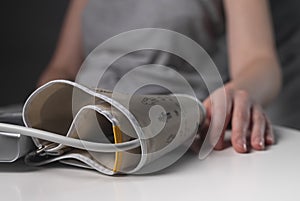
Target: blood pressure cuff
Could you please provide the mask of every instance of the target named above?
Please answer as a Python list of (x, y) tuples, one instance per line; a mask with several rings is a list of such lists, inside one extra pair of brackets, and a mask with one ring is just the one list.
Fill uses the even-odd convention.
[(196, 134), (199, 127), (203, 122), (205, 116), (205, 112), (201, 103), (195, 98), (185, 95), (132, 95), (120, 94), (98, 89), (90, 89), (79, 84), (63, 80), (57, 80), (48, 83), (38, 89), (29, 97), (24, 106), (23, 113), (23, 119), (26, 126), (55, 133), (69, 137), (92, 142), (117, 144), (127, 142), (134, 140), (139, 140), (139, 146), (130, 150), (111, 152), (96, 152), (79, 149), (35, 138), (33, 140), (38, 149), (27, 155), (25, 159), (26, 163), (32, 165), (42, 165), (57, 161), (76, 166), (94, 169), (100, 172), (108, 175), (121, 174), (129, 174), (141, 172), (145, 166), (149, 165), (180, 147), (188, 147), (192, 142)]

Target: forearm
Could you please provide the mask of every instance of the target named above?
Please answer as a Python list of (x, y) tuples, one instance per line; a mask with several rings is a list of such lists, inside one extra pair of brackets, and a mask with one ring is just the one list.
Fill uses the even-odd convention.
[(57, 79), (63, 79), (74, 80), (83, 60), (82, 34), (81, 29), (81, 15), (86, 4), (87, 0), (74, 0), (70, 2), (69, 10), (68, 9), (62, 29), (56, 49), (52, 58), (48, 66), (43, 72), (40, 77), (36, 86), (40, 86), (52, 80)]
[(50, 63), (48, 67), (51, 68), (56, 69), (70, 76), (75, 78), (76, 74), (80, 67), (83, 60), (82, 34), (81, 19), (83, 10), (88, 0), (82, 0), (78, 1), (74, 0), (70, 2), (70, 4), (64, 22), (59, 39), (56, 50)]
[(268, 0), (225, 0), (225, 5), (227, 21), (229, 60), (230, 64), (231, 82), (229, 85), (235, 89), (239, 89), (247, 91), (251, 98), (257, 103), (261, 105), (265, 105), (274, 99), (279, 92), (281, 87), (281, 75), (276, 48), (274, 41), (274, 35), (272, 29), (272, 22), (269, 10)]
[(280, 69), (279, 64), (276, 58), (272, 58), (270, 59), (258, 59), (250, 63), (245, 66), (237, 73), (231, 75), (231, 82), (228, 84), (235, 89), (239, 89), (244, 90), (248, 92), (250, 97), (256, 102), (264, 106), (271, 102), (277, 96), (280, 91), (282, 82), (281, 70)]

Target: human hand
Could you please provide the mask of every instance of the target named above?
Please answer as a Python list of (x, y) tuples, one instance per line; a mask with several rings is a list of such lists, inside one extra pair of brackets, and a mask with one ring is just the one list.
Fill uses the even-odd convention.
[[(218, 128), (218, 126), (222, 126), (222, 132), (220, 137), (215, 147), (216, 150), (221, 150), (225, 148), (225, 143), (224, 138), (226, 129), (231, 122), (232, 131), (231, 138), (231, 143), (234, 149), (239, 153), (245, 153), (249, 151), (251, 147), (256, 150), (264, 150), (266, 145), (273, 145), (275, 140), (271, 124), (269, 120), (265, 114), (261, 106), (253, 101), (249, 95), (245, 90), (236, 89), (230, 84), (225, 85), (226, 103), (221, 99), (217, 97), (225, 94), (221, 91), (225, 89), (218, 89), (206, 99), (203, 103), (205, 107), (207, 112), (207, 116), (204, 128), (202, 130), (207, 131), (208, 126), (210, 125), (211, 119), (213, 115), (221, 116), (223, 111), (217, 109), (220, 105), (226, 104), (226, 117), (224, 126), (218, 125), (214, 128)], [(201, 143), (198, 138), (197, 137), (191, 148), (194, 151), (199, 152), (202, 141)], [(216, 122), (216, 124), (223, 124), (223, 122)], [(215, 105), (213, 108), (212, 102), (212, 98)], [(211, 134), (215, 132), (214, 130), (211, 130)]]

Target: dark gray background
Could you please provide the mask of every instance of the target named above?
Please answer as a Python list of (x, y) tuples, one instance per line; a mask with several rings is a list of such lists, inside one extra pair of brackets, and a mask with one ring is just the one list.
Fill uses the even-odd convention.
[(1, 95), (0, 100), (0, 106), (24, 102), (29, 94), (34, 90), (37, 79), (43, 68), (45, 68), (54, 50), (59, 32), (67, 5), (69, 1), (67, 0), (8, 0), (6, 1), (1, 1), (1, 41), (0, 46), (1, 50), (0, 85), (0, 91)]

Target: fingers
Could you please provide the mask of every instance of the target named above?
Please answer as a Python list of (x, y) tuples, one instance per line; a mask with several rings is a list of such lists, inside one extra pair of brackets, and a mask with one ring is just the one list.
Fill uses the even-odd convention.
[(265, 140), (267, 145), (271, 145), (275, 144), (275, 138), (272, 126), (270, 120), (266, 117), (265, 116), (266, 122), (266, 129), (265, 134), (266, 140)]
[(237, 152), (242, 153), (246, 153), (247, 151), (247, 133), (249, 128), (250, 118), (250, 112), (251, 106), (249, 97), (247, 93), (243, 91), (238, 91), (235, 95), (234, 100), (234, 104), (232, 122), (232, 134), (231, 141), (234, 148)]
[[(207, 115), (205, 123), (206, 126), (204, 130), (209, 135), (211, 144), (217, 144), (214, 146), (215, 150), (222, 150), (225, 146), (224, 138), (227, 127), (231, 120), (232, 133), (231, 140), (234, 149), (239, 153), (247, 153), (250, 149), (246, 146), (249, 144), (254, 150), (264, 150), (266, 145), (271, 145), (275, 143), (275, 139), (271, 124), (269, 120), (264, 113), (260, 105), (254, 103), (249, 96), (247, 92), (241, 90), (235, 91), (226, 88), (226, 99), (219, 98), (222, 94), (224, 97), (224, 93), (218, 93), (218, 90), (203, 102), (206, 109)], [(199, 138), (202, 143), (205, 138)], [(200, 149), (198, 141), (197, 145), (197, 149)]]
[(211, 113), (210, 105), (210, 101), (204, 101), (203, 104), (206, 110), (206, 115), (204, 123), (201, 126), (190, 148), (194, 153), (199, 154), (200, 150), (205, 138), (208, 131), (208, 130), (210, 123)]
[(267, 124), (265, 116), (263, 113), (261, 108), (258, 105), (254, 105), (252, 109), (252, 122), (251, 141), (251, 145), (254, 149), (259, 150), (264, 150), (265, 148), (265, 136)]
[[(231, 119), (232, 101), (232, 92), (229, 90), (225, 91), (225, 89), (221, 88), (215, 92), (203, 102), (203, 104), (206, 110), (206, 117), (204, 126), (201, 131), (201, 132), (195, 139), (191, 147), (192, 150), (197, 153), (200, 151), (201, 147), (204, 142), (208, 138), (207, 142), (211, 144), (214, 149), (220, 150), (224, 148), (224, 135), (227, 127)], [(204, 133), (202, 133), (205, 132), (205, 136)]]
[[(232, 97), (231, 95), (233, 94), (229, 94), (227, 95), (227, 99), (226, 116), (225, 123), (223, 127), (221, 135), (215, 147), (215, 150), (223, 150), (225, 146), (224, 145), (224, 141), (225, 133), (229, 123), (230, 123), (232, 111)], [(218, 113), (222, 111), (218, 110), (215, 113), (215, 115), (219, 115)]]
[[(266, 145), (271, 145), (275, 143), (274, 135), (271, 123), (264, 113), (262, 109), (259, 105), (252, 103), (247, 94), (243, 92), (239, 92), (235, 97), (234, 102), (234, 108), (232, 120), (232, 138), (231, 138), (233, 146), (237, 152), (241, 153), (245, 153), (248, 151), (247, 144), (247, 135), (249, 131), (251, 132), (250, 137), (250, 143), (252, 148), (256, 150), (264, 150)], [(251, 129), (249, 127), (251, 121)]]
[(216, 150), (223, 150), (225, 146), (224, 144), (226, 143), (224, 141), (226, 129), (230, 121), (231, 116), (230, 114), (226, 116), (226, 119), (223, 130), (222, 131), (221, 135), (217, 143), (214, 148)]
[[(212, 122), (210, 134), (210, 138), (214, 139), (212, 141), (216, 143), (214, 147), (214, 149), (218, 150), (222, 150), (224, 147), (224, 138), (226, 129), (231, 119), (232, 103), (232, 92), (228, 89), (221, 89), (217, 91), (212, 95), (212, 96), (204, 101), (204, 105), (207, 111), (208, 117), (210, 122)], [(224, 96), (223, 92), (227, 93), (226, 94), (225, 100), (224, 98), (220, 98), (220, 96)], [(213, 119), (214, 117), (214, 121), (210, 121)], [(225, 90), (226, 91), (221, 91), (221, 90)], [(225, 101), (225, 106), (224, 104)]]

